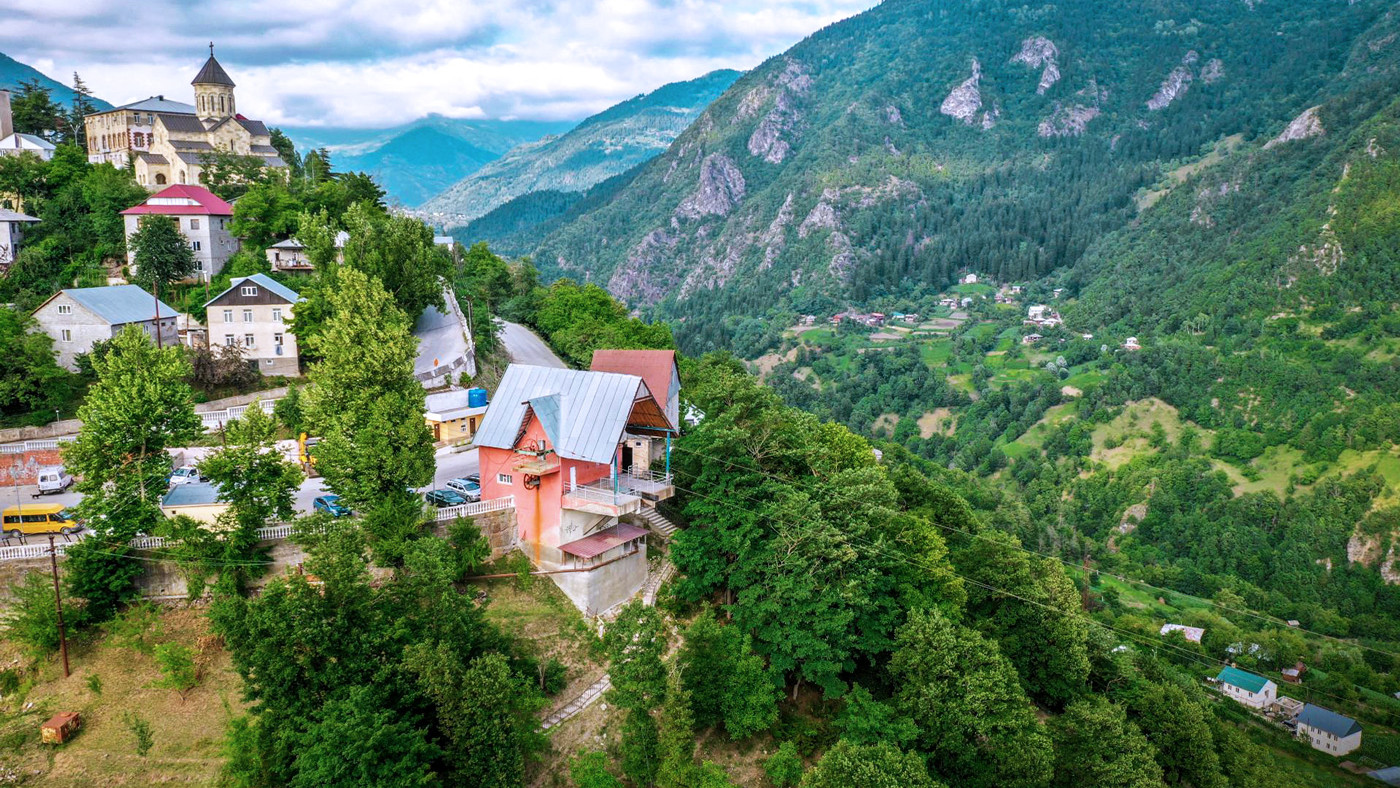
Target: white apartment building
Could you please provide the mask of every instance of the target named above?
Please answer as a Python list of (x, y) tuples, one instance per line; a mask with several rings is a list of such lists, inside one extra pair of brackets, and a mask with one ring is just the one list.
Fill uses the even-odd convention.
[(245, 358), (264, 375), (295, 376), (299, 374), (299, 355), (296, 339), (288, 329), (293, 305), (303, 300), (298, 293), (263, 274), (233, 279), (229, 288), (206, 303), (206, 323), (209, 343), (241, 347)]

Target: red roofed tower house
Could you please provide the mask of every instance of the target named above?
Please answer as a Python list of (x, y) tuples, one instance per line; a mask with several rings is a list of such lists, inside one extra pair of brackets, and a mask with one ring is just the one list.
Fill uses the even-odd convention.
[[(176, 221), (195, 254), (197, 269), (194, 279), (206, 282), (217, 276), (228, 260), (239, 248), (239, 241), (230, 234), (228, 227), (233, 215), (232, 206), (203, 187), (191, 185), (174, 185), (156, 193), (141, 204), (122, 212), (127, 240), (138, 230), (140, 221), (145, 217), (155, 215), (167, 216)], [(128, 242), (128, 265), (135, 268), (134, 252)]]

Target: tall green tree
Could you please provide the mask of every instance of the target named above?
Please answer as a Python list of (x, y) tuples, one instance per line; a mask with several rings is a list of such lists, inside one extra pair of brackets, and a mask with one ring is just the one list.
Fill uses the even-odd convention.
[(1079, 788), (1083, 786), (1101, 786), (1105, 788), (1153, 788), (1163, 784), (1162, 770), (1155, 759), (1155, 750), (1135, 724), (1131, 723), (1123, 709), (1102, 697), (1094, 697), (1071, 703), (1062, 714), (1052, 720), (1050, 730), (1055, 752), (1054, 785), (1066, 788)]
[(376, 279), (352, 268), (339, 272), (335, 288), (328, 296), (332, 312), (322, 332), (311, 340), (311, 348), (323, 359), (312, 365), (308, 375), (311, 383), (304, 392), (306, 421), (322, 439), (317, 450), (317, 467), (328, 487), (365, 515), (365, 527), (386, 559), (397, 560), (404, 541), (418, 531), (422, 507), (412, 489), (432, 480), (434, 460), (431, 434), (422, 418), (425, 393), (412, 373), (417, 341), (411, 334), (409, 321)]
[(89, 149), (86, 137), (85, 117), (95, 112), (96, 108), (91, 91), (76, 71), (73, 74), (73, 98), (68, 116), (68, 126), (72, 131), (72, 142), (85, 150)]
[(1209, 722), (1212, 713), (1176, 685), (1155, 683), (1145, 687), (1129, 704), (1134, 720), (1155, 748), (1156, 756), (1167, 785), (1200, 788), (1222, 788), (1228, 784), (1222, 772)]
[(643, 605), (640, 601), (633, 601), (623, 607), (604, 633), (603, 644), (610, 660), (610, 677), (612, 685), (608, 697), (614, 704), (628, 709), (651, 710), (660, 702), (666, 688), (667, 672), (662, 660), (668, 648), (665, 624), (657, 608)]
[(887, 743), (855, 744), (842, 738), (803, 776), (800, 785), (804, 788), (928, 788), (941, 788), (942, 784), (931, 778), (921, 756), (914, 753), (906, 753)]
[(686, 689), (679, 670), (673, 667), (667, 672), (664, 702), (660, 712), (658, 742), (659, 765), (656, 777), (657, 788), (689, 788), (699, 768), (694, 759), (694, 728), (690, 694)]
[(42, 331), (37, 331), (34, 319), (17, 310), (0, 310), (0, 357), (8, 362), (0, 369), (0, 413), (6, 416), (29, 412), (41, 412), (51, 420), (54, 409), (64, 403), (76, 383), (72, 375), (58, 366), (52, 349), (53, 339)]
[(134, 594), (134, 582), (141, 570), (138, 561), (132, 560), (127, 542), (140, 532), (152, 533), (163, 518), (158, 507), (172, 462), (166, 449), (188, 445), (202, 433), (202, 424), (194, 412), (191, 388), (184, 382), (190, 371), (181, 348), (157, 349), (145, 331), (130, 325), (111, 341), (108, 352), (92, 361), (97, 378), (77, 416), (84, 422), (76, 440), (62, 448), (65, 468), (78, 479), (76, 488), (86, 496), (77, 508), (94, 535), (69, 549), (66, 570), (72, 593), (87, 600), (85, 615), (96, 622), (111, 617), (118, 605)]
[(433, 764), (441, 755), (440, 749), (426, 738), (422, 725), (413, 718), (403, 718), (386, 706), (381, 697), (382, 689), (356, 685), (338, 694), (317, 711), (314, 723), (298, 738), (297, 772), (290, 784), (294, 788), (320, 788), (324, 786), (372, 785), (387, 788), (413, 788), (440, 784)]
[(42, 136), (59, 135), (59, 141), (69, 141), (67, 135), (70, 127), (62, 106), (53, 100), (50, 90), (34, 79), (20, 81), (19, 89), (11, 99), (13, 125), (15, 132)]
[(390, 215), (365, 203), (356, 203), (345, 213), (344, 222), (349, 235), (343, 250), (345, 266), (378, 278), (397, 305), (414, 321), (426, 306), (445, 308), (443, 289), (452, 274), (452, 261), (445, 251), (434, 244), (432, 230), (420, 220), (411, 217)]
[(197, 271), (197, 262), (192, 249), (173, 218), (159, 215), (150, 215), (141, 218), (137, 231), (128, 239), (136, 269), (133, 273), (133, 281), (153, 291), (158, 300), (163, 286), (188, 278)]
[(691, 692), (693, 713), (697, 727), (708, 728), (723, 724), (732, 739), (743, 739), (774, 724), (778, 717), (779, 683), (768, 671), (762, 658), (753, 651), (751, 639), (735, 626), (721, 626), (711, 611), (705, 611), (687, 628), (678, 661), (686, 687)]
[(1043, 733), (1011, 663), (1002, 655), (995, 643), (933, 611), (912, 613), (908, 623), (899, 631), (899, 648), (891, 658), (890, 669), (896, 680), (895, 706), (919, 727), (918, 748), (929, 755), (931, 766), (950, 783), (962, 786), (1043, 786), (1052, 778), (1053, 755), (1048, 737)]

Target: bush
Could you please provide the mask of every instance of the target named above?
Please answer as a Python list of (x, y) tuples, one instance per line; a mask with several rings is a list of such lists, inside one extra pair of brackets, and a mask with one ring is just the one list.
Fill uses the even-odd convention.
[(608, 771), (608, 758), (603, 752), (593, 751), (581, 755), (572, 760), (570, 766), (570, 776), (576, 788), (622, 788), (622, 782)]
[(783, 742), (777, 751), (765, 761), (763, 768), (769, 779), (774, 785), (780, 788), (796, 785), (801, 778), (803, 770), (803, 764), (795, 745), (791, 742)]
[(153, 686), (160, 688), (175, 689), (180, 695), (183, 702), (185, 694), (197, 684), (200, 678), (199, 669), (196, 663), (194, 650), (182, 644), (169, 643), (156, 646), (154, 650), (154, 658), (161, 672), (161, 677)]
[(56, 605), (51, 581), (45, 574), (29, 573), (23, 582), (11, 587), (16, 601), (4, 615), (9, 637), (20, 643), (27, 654), (36, 659), (45, 657), (57, 650), (59, 646), (59, 636)]
[(123, 713), (123, 722), (127, 729), (133, 736), (135, 740), (135, 749), (138, 756), (145, 757), (153, 746), (153, 735), (149, 722), (137, 715), (129, 711)]

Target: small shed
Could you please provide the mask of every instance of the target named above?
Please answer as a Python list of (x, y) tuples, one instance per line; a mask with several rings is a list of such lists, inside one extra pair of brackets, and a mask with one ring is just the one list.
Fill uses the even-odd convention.
[(76, 712), (60, 712), (52, 717), (41, 726), (41, 742), (47, 744), (63, 744), (72, 738), (79, 730), (82, 724), (80, 715)]
[(219, 488), (211, 483), (202, 482), (174, 486), (162, 499), (160, 507), (165, 516), (171, 518), (181, 515), (188, 516), (199, 522), (210, 525), (215, 524), (219, 516), (229, 508), (229, 503), (219, 500)]

